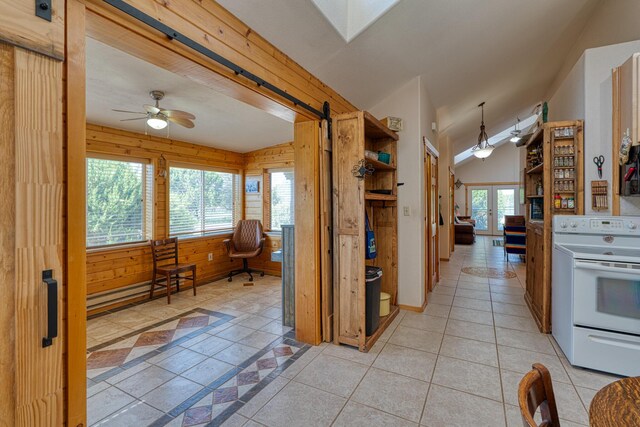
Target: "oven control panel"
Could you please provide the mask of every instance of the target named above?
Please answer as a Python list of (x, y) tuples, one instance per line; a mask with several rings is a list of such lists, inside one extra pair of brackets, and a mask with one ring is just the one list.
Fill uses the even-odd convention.
[(606, 220), (602, 219), (594, 219), (590, 221), (590, 226), (589, 226), (592, 231), (618, 231), (624, 229), (624, 221), (619, 219), (610, 219)]
[(640, 236), (640, 217), (619, 217), (573, 216), (563, 216), (559, 215), (554, 217), (554, 232), (565, 233), (604, 234), (627, 235), (636, 235)]

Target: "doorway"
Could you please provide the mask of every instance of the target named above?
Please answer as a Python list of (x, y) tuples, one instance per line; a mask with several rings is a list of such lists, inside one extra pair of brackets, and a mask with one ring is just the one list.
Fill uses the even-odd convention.
[(432, 291), (439, 280), (439, 265), (440, 261), (439, 252), (439, 219), (441, 214), (438, 199), (438, 152), (434, 149), (429, 142), (425, 140), (424, 172), (425, 210), (425, 304), (427, 293)]
[(476, 222), (476, 233), (482, 235), (501, 235), (504, 227), (504, 215), (514, 215), (518, 212), (519, 200), (519, 187), (516, 185), (490, 185), (488, 186), (470, 186), (467, 192), (467, 209), (469, 214)]
[[(234, 206), (241, 206), (245, 213), (250, 208), (245, 203), (250, 196), (256, 197), (255, 191), (247, 189), (245, 185), (246, 177), (253, 174), (253, 178), (262, 178), (258, 186), (258, 194), (273, 196), (272, 187), (268, 187), (266, 177), (277, 169), (285, 168), (294, 170), (295, 179), (292, 186), (287, 187), (288, 192), (295, 195), (295, 217), (304, 220), (296, 226), (296, 250), (311, 252), (314, 247), (316, 253), (308, 258), (308, 262), (295, 264), (296, 278), (302, 278), (297, 283), (296, 298), (304, 297), (305, 309), (300, 311), (301, 315), (296, 318), (295, 331), (288, 331), (277, 324), (280, 310), (277, 306), (277, 294), (280, 287), (274, 283), (264, 283), (268, 278), (257, 280), (264, 294), (258, 295), (249, 288), (245, 288), (241, 280), (237, 282), (232, 290), (237, 296), (251, 296), (254, 301), (249, 301), (245, 298), (240, 301), (228, 292), (206, 286), (198, 290), (197, 300), (187, 292), (183, 294), (184, 304), (176, 297), (169, 308), (164, 299), (150, 302), (157, 305), (156, 310), (142, 313), (144, 305), (128, 307), (131, 331), (100, 342), (88, 342), (94, 352), (105, 351), (87, 362), (87, 327), (86, 318), (88, 283), (105, 275), (87, 273), (87, 267), (105, 267), (107, 275), (114, 276), (109, 285), (115, 285), (117, 280), (122, 280), (122, 272), (139, 274), (141, 282), (148, 272), (139, 270), (136, 266), (110, 269), (106, 264), (116, 265), (115, 259), (125, 260), (105, 253), (103, 259), (90, 262), (86, 249), (87, 237), (83, 226), (68, 232), (67, 238), (69, 242), (68, 251), (73, 257), (69, 256), (69, 272), (75, 272), (76, 284), (68, 296), (68, 310), (74, 315), (69, 317), (68, 329), (75, 332), (69, 335), (68, 352), (65, 356), (70, 367), (67, 373), (68, 397), (67, 403), (68, 425), (85, 424), (87, 420), (86, 411), (87, 395), (96, 402), (96, 411), (91, 412), (90, 421), (114, 420), (116, 415), (122, 419), (133, 416), (136, 411), (152, 418), (158, 415), (158, 411), (164, 413), (169, 407), (161, 408), (160, 395), (164, 394), (169, 388), (187, 386), (187, 390), (174, 394), (181, 398), (179, 405), (185, 399), (191, 399), (196, 394), (201, 393), (203, 388), (211, 389), (213, 380), (205, 384), (210, 378), (197, 374), (190, 379), (185, 376), (194, 366), (183, 372), (174, 372), (170, 369), (184, 370), (175, 366), (159, 367), (156, 363), (170, 363), (169, 356), (161, 361), (160, 358), (151, 359), (159, 354), (151, 355), (161, 348), (174, 351), (194, 338), (202, 341), (189, 343), (199, 345), (201, 350), (207, 352), (215, 351), (212, 346), (206, 349), (207, 345), (226, 338), (218, 337), (213, 341), (200, 332), (209, 332), (216, 328), (228, 330), (233, 326), (231, 320), (236, 320), (233, 324), (234, 328), (228, 334), (241, 331), (249, 332), (241, 328), (255, 329), (253, 333), (241, 338), (236, 334), (235, 339), (246, 341), (241, 343), (228, 339), (232, 343), (226, 348), (238, 349), (242, 346), (257, 348), (264, 337), (270, 338), (276, 334), (281, 339), (285, 331), (288, 336), (309, 343), (317, 344), (320, 340), (320, 311), (319, 296), (320, 278), (317, 274), (320, 256), (319, 231), (317, 222), (319, 207), (317, 200), (318, 186), (318, 175), (319, 137), (318, 128), (320, 121), (313, 115), (296, 105), (290, 106), (275, 95), (264, 93), (262, 86), (256, 88), (247, 81), (236, 81), (235, 77), (204, 58), (185, 51), (176, 43), (153, 34), (143, 25), (111, 19), (113, 11), (96, 4), (87, 9), (79, 1), (69, 1), (68, 6), (68, 16), (73, 16), (75, 22), (82, 23), (75, 26), (67, 35), (68, 44), (72, 47), (75, 61), (67, 67), (66, 86), (67, 93), (74, 96), (74, 102), (69, 104), (68, 125), (68, 154), (74, 167), (69, 168), (68, 195), (73, 193), (75, 197), (69, 197), (69, 206), (73, 203), (73, 209), (69, 209), (69, 223), (74, 218), (74, 223), (81, 224), (86, 223), (87, 215), (85, 207), (87, 175), (86, 152), (98, 151), (107, 156), (114, 153), (104, 152), (107, 145), (112, 149), (118, 149), (124, 152), (118, 155), (128, 155), (140, 161), (140, 166), (135, 168), (127, 163), (127, 169), (145, 171), (139, 174), (148, 180), (140, 180), (140, 184), (137, 188), (157, 188), (162, 181), (166, 181), (164, 193), (156, 191), (148, 208), (140, 211), (152, 213), (150, 222), (145, 222), (150, 233), (157, 238), (171, 234), (171, 212), (178, 212), (177, 206), (171, 206), (171, 181), (172, 170), (187, 169), (197, 172), (188, 172), (206, 183), (207, 178), (213, 176), (214, 172), (231, 176), (229, 182), (234, 182), (230, 193), (239, 195), (232, 198)], [(193, 164), (212, 163), (210, 168), (186, 167), (180, 154), (172, 150), (171, 154), (156, 153), (159, 157), (147, 151), (156, 151), (160, 143), (158, 139), (150, 135), (128, 138), (127, 131), (115, 130), (106, 138), (92, 138), (99, 133), (104, 136), (105, 132), (102, 126), (93, 126), (90, 136), (86, 125), (85, 96), (85, 84), (87, 77), (86, 51), (87, 47), (86, 36), (111, 48), (119, 50), (156, 66), (226, 95), (231, 98), (249, 105), (256, 109), (288, 122), (293, 129), (293, 142), (265, 148), (261, 155), (247, 156), (255, 164), (262, 159), (262, 164), (247, 173), (249, 163), (226, 150), (216, 150), (217, 154), (201, 149), (191, 143), (181, 144), (174, 144), (182, 154), (189, 153)], [(204, 266), (197, 272), (199, 281), (215, 278), (214, 266), (222, 261), (230, 265), (224, 253), (219, 250), (220, 244), (213, 245), (215, 252), (209, 253), (210, 249), (199, 250), (195, 248), (201, 240), (185, 237), (185, 242), (191, 246), (180, 251), (180, 255), (189, 257), (189, 261), (200, 263)], [(244, 354), (237, 353), (236, 361), (231, 360), (234, 356), (229, 354), (229, 360), (216, 362), (212, 359), (223, 359), (217, 351), (215, 355), (187, 353), (195, 358), (190, 363), (200, 366), (205, 363), (211, 365), (203, 371), (208, 375), (222, 370), (209, 369), (222, 362), (234, 366), (245, 363), (238, 360), (251, 352), (246, 348)], [(126, 378), (116, 375), (114, 369), (119, 368), (122, 363), (131, 369), (137, 367), (141, 369), (140, 373), (153, 367), (152, 375), (146, 375), (155, 381), (156, 387), (152, 390), (148, 390), (152, 381), (137, 381), (136, 373)], [(276, 247), (272, 245), (275, 234), (272, 229), (265, 243), (264, 259), (256, 259), (257, 267), (266, 270), (271, 264), (270, 250)], [(92, 335), (97, 335), (99, 326), (103, 326), (102, 331), (107, 333), (112, 332), (107, 316), (114, 314), (120, 307), (110, 307), (108, 311), (114, 311), (96, 319), (105, 324), (92, 327)], [(170, 100), (173, 106), (193, 111), (193, 107), (178, 105), (178, 94), (189, 85), (185, 84), (175, 89), (162, 105), (168, 105)], [(136, 100), (134, 105), (128, 106), (119, 101), (113, 106), (118, 109), (124, 108), (137, 112), (141, 101)], [(151, 399), (148, 394), (155, 392), (158, 397), (155, 405), (138, 403), (140, 398)], [(144, 242), (131, 250), (140, 252), (143, 258), (148, 245)], [(123, 389), (130, 386), (132, 394), (126, 393), (117, 393), (116, 378)], [(278, 155), (288, 165), (275, 165), (269, 160)], [(108, 93), (103, 96), (91, 97), (86, 101), (97, 102), (106, 99), (112, 93)], [(178, 340), (185, 338), (192, 333), (198, 333), (178, 346), (170, 347)], [(119, 324), (126, 322), (124, 310), (117, 313)], [(96, 375), (87, 380), (87, 367), (94, 369)], [(160, 325), (144, 316), (157, 317), (162, 316)], [(268, 208), (272, 210), (277, 207), (262, 203), (262, 209)], [(108, 395), (113, 392), (124, 399), (118, 400)], [(123, 407), (135, 405), (135, 410), (125, 411)], [(207, 308), (200, 307), (207, 301), (211, 302), (211, 306)], [(125, 401), (123, 406), (110, 413), (108, 412)], [(114, 359), (121, 363), (116, 366), (106, 365), (112, 363)], [(154, 89), (161, 78), (153, 78)], [(172, 131), (171, 137), (187, 139), (178, 135)], [(205, 211), (201, 209), (197, 211), (200, 219)], [(203, 129), (204, 120), (199, 120), (199, 127)], [(110, 114), (114, 102), (110, 102), (108, 108)], [(129, 348), (122, 347), (125, 341), (130, 344)], [(168, 400), (165, 404), (170, 405), (176, 400)], [(235, 307), (230, 306), (240, 302), (245, 303)], [(245, 315), (241, 314), (240, 308), (246, 309)], [(199, 364), (194, 361), (206, 357)], [(132, 402), (125, 395), (135, 397)], [(246, 325), (239, 325), (240, 321), (246, 321)], [(253, 346), (247, 342), (254, 338)], [(261, 306), (270, 302), (269, 308)], [(161, 315), (159, 310), (164, 310), (166, 315)], [(269, 316), (276, 316), (268, 323)], [(296, 301), (296, 307), (304, 305)], [(259, 138), (245, 138), (249, 141)], [(247, 325), (253, 319), (253, 326)], [(341, 112), (341, 107), (337, 107), (337, 112)], [(234, 372), (236, 367), (226, 372)], [(139, 33), (148, 34), (147, 38)], [(271, 344), (280, 345), (272, 340)], [(298, 235), (305, 236), (304, 241)], [(198, 353), (196, 349), (187, 349)], [(101, 402), (110, 402), (103, 406)], [(111, 251), (118, 251), (114, 246)], [(153, 347), (153, 352), (146, 351)], [(102, 256), (92, 253), (94, 257)], [(144, 396), (136, 396), (144, 392)], [(142, 219), (147, 220), (147, 214)], [(231, 219), (235, 217), (231, 212)]]

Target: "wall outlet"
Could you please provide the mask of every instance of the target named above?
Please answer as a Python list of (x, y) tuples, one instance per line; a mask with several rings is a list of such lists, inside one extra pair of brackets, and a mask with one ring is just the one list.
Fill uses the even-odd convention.
[(404, 206), (403, 209), (403, 215), (406, 216), (411, 216), (411, 210), (410, 206)]
[(213, 253), (208, 253), (208, 261), (213, 261)]

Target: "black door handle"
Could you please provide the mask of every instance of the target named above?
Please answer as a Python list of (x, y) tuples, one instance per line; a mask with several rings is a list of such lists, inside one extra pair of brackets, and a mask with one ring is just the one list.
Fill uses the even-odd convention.
[(42, 347), (44, 348), (52, 345), (53, 339), (57, 337), (58, 333), (58, 325), (57, 321), (58, 317), (57, 290), (58, 286), (57, 281), (52, 277), (53, 271), (51, 270), (46, 270), (42, 272), (42, 279), (47, 288), (47, 336), (42, 339)]

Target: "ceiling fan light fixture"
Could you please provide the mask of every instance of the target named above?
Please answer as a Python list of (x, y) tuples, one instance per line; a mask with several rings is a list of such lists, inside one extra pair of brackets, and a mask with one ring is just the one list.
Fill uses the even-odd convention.
[(484, 106), (485, 102), (483, 102), (477, 106), (482, 108), (482, 117), (480, 129), (480, 133), (478, 137), (478, 144), (471, 149), (474, 156), (478, 158), (482, 159), (486, 158), (490, 156), (495, 147), (489, 143), (487, 134), (485, 130), (484, 117)]
[(514, 136), (509, 140), (514, 143), (515, 143), (519, 142), (522, 138), (518, 136)]
[(154, 115), (150, 115), (148, 119), (147, 120), (147, 125), (152, 128), (158, 130), (164, 129), (168, 124), (167, 120), (166, 120), (158, 114)]

